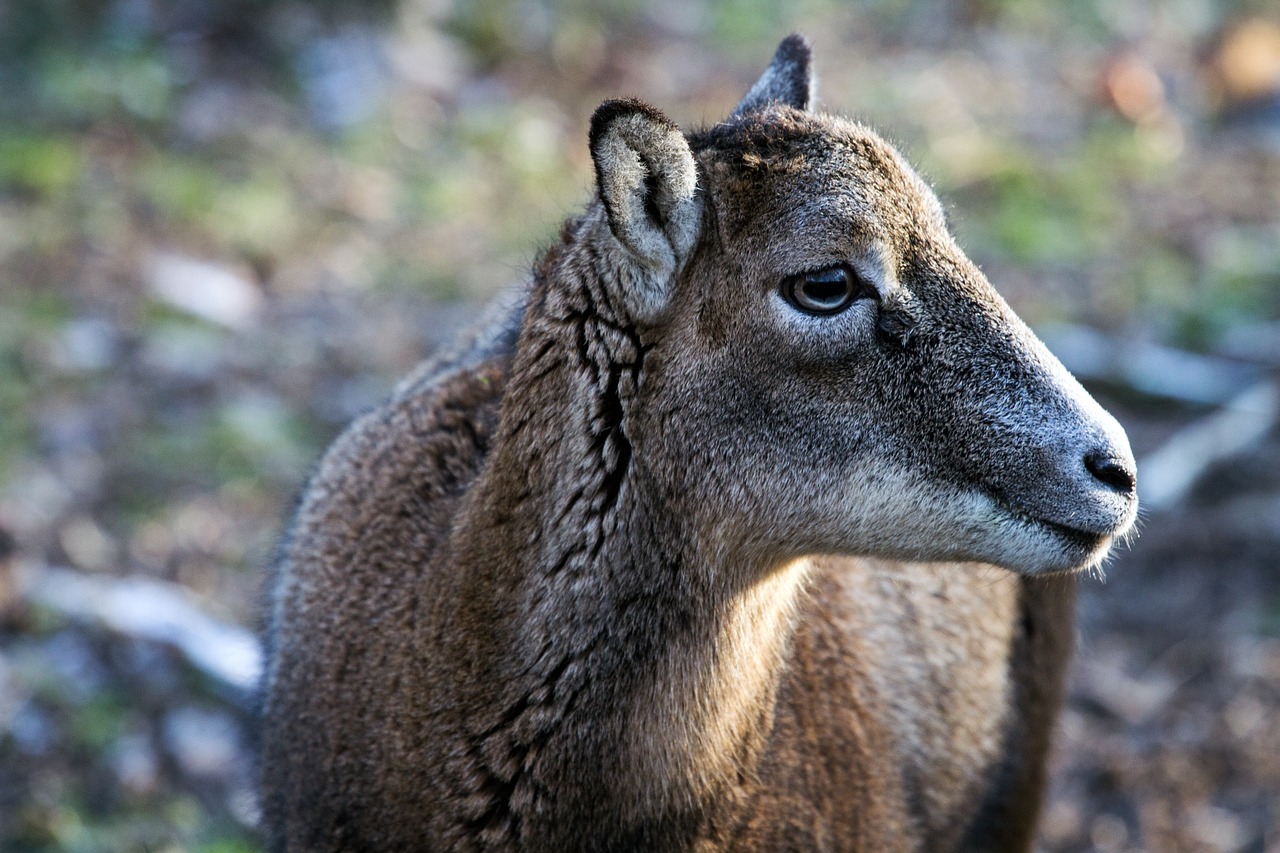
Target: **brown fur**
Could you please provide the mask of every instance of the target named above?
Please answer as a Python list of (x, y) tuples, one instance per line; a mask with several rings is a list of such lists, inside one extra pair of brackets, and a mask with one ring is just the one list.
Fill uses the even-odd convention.
[[(328, 453), (304, 495), (274, 580), (263, 730), (264, 818), (275, 850), (1029, 850), (1072, 632), (1073, 579), (1053, 572), (1094, 564), (1133, 520), (1132, 462), (1122, 434), (1027, 331), (946, 234), (936, 199), (890, 146), (861, 126), (809, 112), (808, 48), (794, 36), (728, 122), (687, 139), (657, 111), (636, 102), (609, 102), (595, 117), (591, 140), (601, 196), (539, 263), (532, 283), (455, 352), (407, 380), (388, 403), (355, 423)], [(802, 317), (778, 297), (778, 281), (840, 261), (857, 267), (877, 288), (835, 317)]]

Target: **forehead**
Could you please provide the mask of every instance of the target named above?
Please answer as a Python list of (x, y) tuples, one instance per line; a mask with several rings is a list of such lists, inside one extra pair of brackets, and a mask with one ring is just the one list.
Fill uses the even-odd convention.
[(724, 238), (771, 242), (782, 236), (792, 243), (890, 243), (920, 231), (944, 228), (941, 208), (930, 189), (892, 146), (865, 126), (841, 118), (783, 108), (773, 108), (715, 128), (691, 139), (700, 159)]

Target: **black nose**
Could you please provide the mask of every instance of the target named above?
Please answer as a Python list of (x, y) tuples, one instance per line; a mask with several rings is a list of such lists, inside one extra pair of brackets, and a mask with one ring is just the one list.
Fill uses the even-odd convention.
[(1136, 482), (1136, 474), (1132, 461), (1120, 458), (1104, 450), (1093, 450), (1086, 454), (1084, 461), (1086, 469), (1099, 481), (1115, 490), (1128, 494), (1135, 490)]

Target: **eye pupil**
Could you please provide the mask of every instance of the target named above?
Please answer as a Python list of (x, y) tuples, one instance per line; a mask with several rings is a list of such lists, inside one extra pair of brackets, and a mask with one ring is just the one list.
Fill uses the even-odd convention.
[(838, 304), (844, 299), (848, 290), (847, 282), (843, 276), (808, 276), (801, 285), (801, 293), (806, 300), (812, 303), (824, 306), (832, 306)]
[(861, 289), (855, 276), (846, 266), (836, 266), (794, 276), (785, 280), (782, 290), (783, 296), (796, 308), (806, 313), (817, 315), (832, 315), (845, 309), (861, 295)]

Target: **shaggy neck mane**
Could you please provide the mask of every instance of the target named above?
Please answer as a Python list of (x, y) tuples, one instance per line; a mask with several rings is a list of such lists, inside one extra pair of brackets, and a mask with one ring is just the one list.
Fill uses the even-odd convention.
[[(470, 763), (463, 783), (472, 790), (477, 828), (515, 840), (531, 820), (541, 828), (559, 819), (591, 838), (590, 823), (609, 837), (640, 843), (717, 831), (716, 824), (727, 822), (768, 732), (803, 566), (743, 567), (721, 547), (712, 555), (665, 505), (628, 430), (648, 350), (644, 337), (617, 308), (596, 270), (609, 268), (592, 251), (603, 242), (598, 236), (560, 246), (545, 260), (529, 306), (503, 403), (500, 428), (483, 472), (469, 495), (454, 542), (464, 569), (458, 653), (470, 661), (458, 708), (468, 709), (463, 731)], [(744, 588), (730, 580), (750, 575), (765, 578)]]

